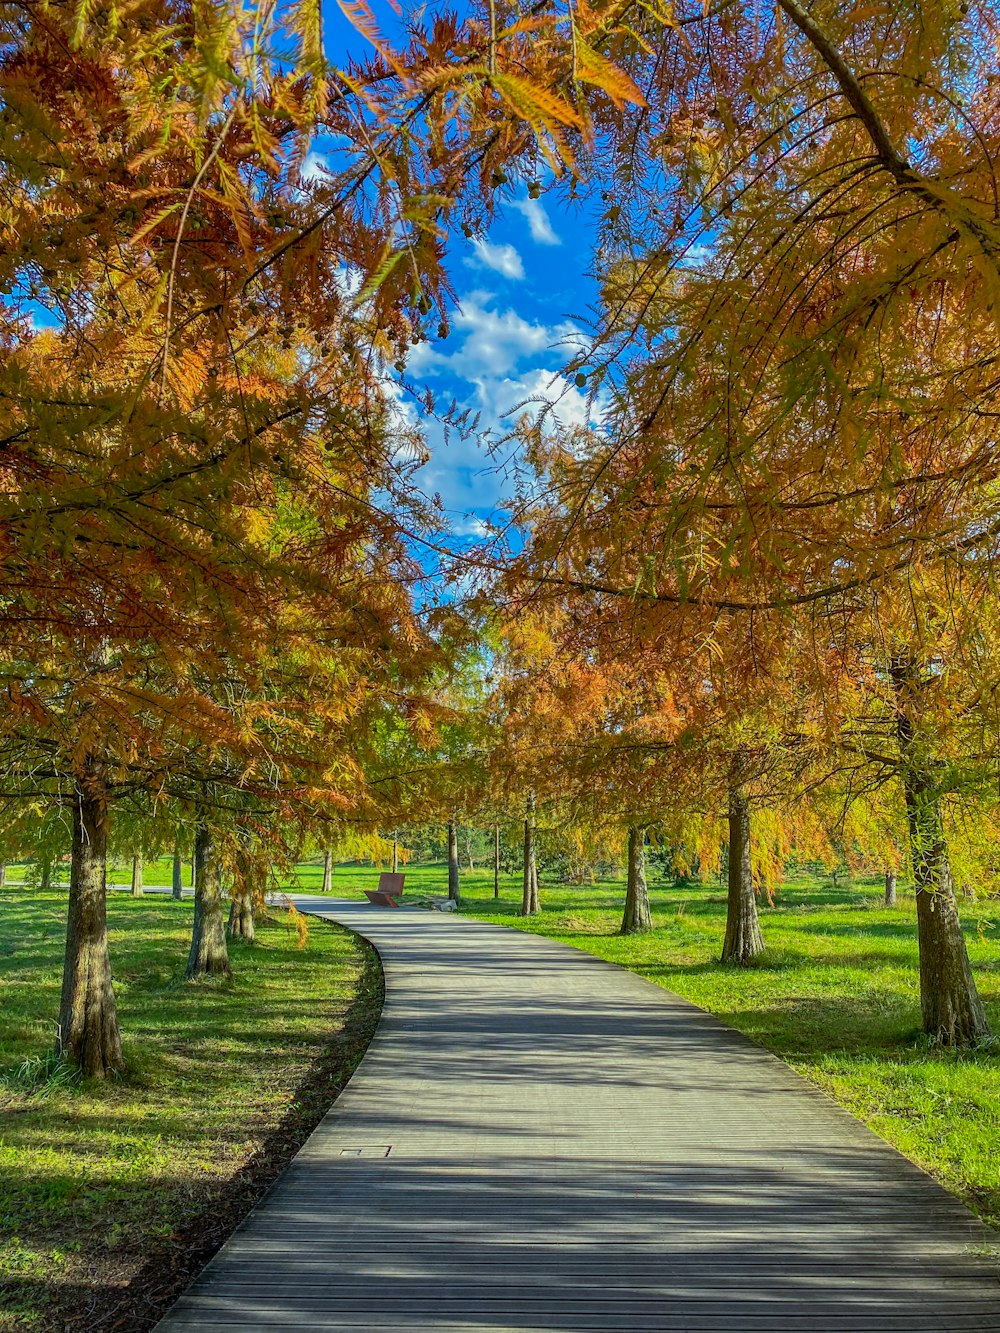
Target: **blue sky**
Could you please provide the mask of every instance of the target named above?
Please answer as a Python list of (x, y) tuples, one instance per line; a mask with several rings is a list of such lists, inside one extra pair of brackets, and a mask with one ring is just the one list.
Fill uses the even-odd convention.
[[(532, 201), (520, 186), (518, 195), (504, 207), (487, 237), (473, 241), (457, 233), (452, 241), (448, 268), (460, 304), (451, 314), (451, 332), (447, 340), (429, 342), (412, 349), (404, 379), (418, 391), (430, 387), (439, 406), (454, 401), (480, 416), (478, 433), (488, 432), (497, 442), (512, 429), (518, 404), (532, 398), (558, 399), (557, 413), (565, 422), (584, 423), (589, 415), (584, 394), (559, 374), (585, 330), (596, 287), (588, 275), (592, 231), (584, 205), (569, 209), (552, 192)], [(401, 395), (404, 410), (412, 420), (420, 419), (432, 456), (418, 474), (418, 483), (426, 493), (439, 495), (457, 536), (474, 535), (482, 520), (498, 514), (510, 489), (509, 447), (497, 450), (494, 456), (474, 438), (467, 438), (418, 413), (409, 394)], [(327, 0), (325, 34), (328, 57), (337, 65), (349, 55), (366, 55), (366, 41), (350, 26), (333, 0)], [(371, 4), (383, 32), (391, 37), (400, 24), (386, 0)]]

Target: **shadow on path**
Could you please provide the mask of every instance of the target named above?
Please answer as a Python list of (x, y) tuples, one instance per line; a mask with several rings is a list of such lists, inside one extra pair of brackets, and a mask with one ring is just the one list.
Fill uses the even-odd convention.
[(1000, 1331), (1000, 1288), (987, 1247), (996, 1237), (931, 1180), (772, 1056), (714, 1018), (629, 972), (541, 937), (437, 914), (301, 899), (298, 904), (360, 930), (380, 951), (387, 981), (383, 1020), (356, 1077), (277, 1185), (160, 1326), (167, 1333), (229, 1329), (602, 1330), (835, 1333)]

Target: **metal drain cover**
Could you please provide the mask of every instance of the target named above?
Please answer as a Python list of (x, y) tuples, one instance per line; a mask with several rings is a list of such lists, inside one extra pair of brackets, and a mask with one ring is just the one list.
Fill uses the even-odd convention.
[(391, 1145), (362, 1145), (357, 1147), (341, 1148), (340, 1157), (386, 1157), (391, 1153)]

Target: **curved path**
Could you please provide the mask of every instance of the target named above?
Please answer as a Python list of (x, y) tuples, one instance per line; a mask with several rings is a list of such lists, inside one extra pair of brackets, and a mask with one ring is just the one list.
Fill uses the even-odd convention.
[(452, 1331), (597, 1330), (744, 1333), (913, 1333), (1000, 1330), (998, 1259), (982, 1256), (984, 1242), (998, 1240), (932, 1181), (780, 1062), (702, 1011), (630, 973), (541, 937), (441, 914), (299, 898), (300, 907), (348, 925), (375, 943), (384, 962), (387, 998), (382, 1022), (359, 1071), (285, 1174), (160, 1325), (162, 1333), (279, 1329)]

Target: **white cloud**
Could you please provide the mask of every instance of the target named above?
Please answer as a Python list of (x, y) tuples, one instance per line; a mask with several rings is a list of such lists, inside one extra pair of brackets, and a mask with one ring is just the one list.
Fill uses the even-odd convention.
[(299, 176), (302, 181), (311, 183), (329, 178), (327, 174), (328, 170), (327, 158), (322, 154), (314, 150), (310, 150), (302, 162), (299, 171)]
[(512, 207), (527, 219), (531, 239), (537, 244), (552, 246), (562, 245), (562, 241), (553, 228), (544, 206), (540, 200), (527, 197), (512, 201)]
[(683, 250), (677, 262), (679, 267), (688, 268), (695, 268), (713, 258), (715, 254), (715, 247), (711, 245), (699, 244), (692, 244)]
[(474, 382), (485, 376), (489, 378), (508, 375), (522, 360), (543, 356), (547, 363), (558, 363), (568, 358), (583, 336), (576, 325), (568, 321), (551, 326), (529, 322), (511, 308), (499, 311), (494, 308), (491, 293), (475, 291), (466, 296), (452, 319), (453, 342), (420, 344), (410, 356), (410, 367), (416, 374), (451, 375)]
[[(603, 399), (592, 412), (586, 395), (561, 373), (561, 367), (585, 337), (571, 321), (548, 325), (530, 322), (511, 308), (497, 309), (492, 295), (479, 290), (466, 297), (452, 322), (452, 336), (446, 343), (424, 343), (414, 347), (409, 357), (407, 379), (432, 383), (440, 405), (456, 397), (460, 406), (479, 416), (478, 434), (487, 441), (446, 430), (432, 417), (421, 422), (430, 446), (430, 460), (416, 472), (415, 481), (426, 493), (438, 492), (453, 517), (452, 528), (459, 535), (476, 533), (479, 520), (501, 508), (511, 492), (521, 453), (516, 440), (506, 440), (523, 414), (535, 419), (552, 403), (545, 420), (553, 427), (597, 426)], [(499, 446), (492, 455), (484, 445), (491, 440)]]
[(471, 266), (488, 269), (496, 272), (509, 279), (515, 280), (524, 279), (524, 269), (521, 256), (512, 244), (495, 244), (488, 241), (476, 239), (473, 244), (474, 254), (465, 261)]

